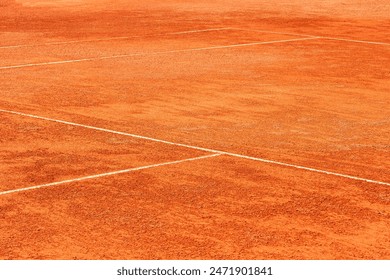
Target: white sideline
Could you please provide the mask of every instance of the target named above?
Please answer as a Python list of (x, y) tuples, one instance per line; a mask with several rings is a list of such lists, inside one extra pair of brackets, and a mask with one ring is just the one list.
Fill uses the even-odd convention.
[(214, 46), (210, 47), (205, 47), (185, 49), (174, 50), (153, 52), (137, 53), (109, 56), (97, 57), (68, 60), (48, 62), (17, 65), (5, 66), (0, 66), (0, 70), (31, 67), (50, 65), (54, 65), (79, 62), (94, 61), (112, 59), (131, 57), (140, 56), (145, 56), (176, 53), (190, 52), (220, 49), (232, 48), (262, 45), (280, 43), (301, 41), (317, 39), (317, 37), (311, 37), (309, 38), (304, 38), (281, 40), (274, 41), (256, 42), (239, 44), (227, 45)]
[(231, 28), (227, 28), (226, 27), (222, 28), (214, 28), (194, 30), (182, 31), (173, 32), (165, 33), (150, 34), (142, 35), (129, 36), (115, 37), (100, 38), (92, 39), (76, 40), (66, 41), (52, 42), (32, 44), (10, 45), (4, 46), (0, 46), (0, 49), (9, 49), (13, 48), (32, 47), (38, 46), (55, 45), (59, 45), (77, 43), (94, 42), (107, 41), (120, 40), (124, 40), (134, 38), (139, 38), (156, 36), (175, 35), (186, 34), (206, 32), (215, 31), (225, 30), (229, 30)]
[(26, 191), (38, 189), (46, 187), (55, 186), (70, 183), (93, 179), (104, 177), (121, 174), (146, 169), (176, 164), (192, 161), (204, 159), (221, 155), (219, 154), (213, 154), (192, 158), (156, 164), (132, 168), (116, 171), (87, 176), (73, 179), (66, 180), (45, 184), (28, 187), (16, 189), (5, 191), (0, 192), (0, 196), (8, 194)]
[(390, 186), (390, 182), (385, 182), (339, 173), (293, 164), (261, 158), (255, 157), (234, 153), (228, 152), (196, 146), (178, 143), (173, 142), (150, 137), (123, 132), (102, 128), (71, 122), (39, 116), (15, 111), (0, 109), (0, 112), (23, 116), (38, 119), (74, 126), (115, 134), (156, 142), (177, 146), (209, 152), (215, 154), (221, 154), (239, 158), (257, 161), (281, 166), (304, 170), (307, 171), (325, 174), (364, 182), (383, 185)]

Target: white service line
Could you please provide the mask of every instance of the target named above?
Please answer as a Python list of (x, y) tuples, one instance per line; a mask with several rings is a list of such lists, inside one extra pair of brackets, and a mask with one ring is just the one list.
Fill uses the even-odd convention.
[(156, 164), (132, 168), (99, 174), (93, 175), (77, 178), (71, 179), (45, 184), (22, 188), (5, 191), (0, 192), (0, 196), (3, 195), (20, 192), (38, 189), (46, 187), (56, 186), (64, 184), (72, 183), (81, 181), (94, 179), (126, 173), (152, 168), (170, 165), (193, 161), (215, 157), (222, 154), (216, 153), (214, 154), (208, 155), (192, 158)]
[(311, 37), (319, 39), (335, 40), (340, 41), (369, 44), (380, 45), (390, 46), (390, 43), (374, 41), (362, 40), (343, 38), (333, 37), (327, 36), (315, 35), (305, 34), (295, 33), (283, 32), (279, 32), (264, 30), (260, 30), (244, 28), (238, 28), (232, 27), (229, 29), (234, 30), (249, 31), (253, 32), (266, 33), (272, 34), (289, 35), (307, 37)]
[(74, 126), (115, 134), (136, 138), (171, 145), (193, 149), (199, 150), (216, 154), (228, 155), (234, 157), (266, 163), (276, 165), (298, 169), (313, 172), (345, 178), (370, 183), (382, 185), (390, 186), (390, 183), (381, 181), (364, 178), (340, 173), (313, 168), (304, 166), (287, 163), (268, 159), (255, 157), (234, 153), (213, 149), (205, 148), (197, 146), (178, 143), (145, 136), (139, 135), (107, 129), (61, 120), (44, 117), (20, 112), (0, 109), (0, 112), (23, 116), (38, 119)]
[(214, 46), (210, 47), (205, 47), (185, 49), (174, 50), (153, 52), (137, 53), (109, 56), (97, 57), (68, 60), (48, 62), (17, 65), (5, 66), (0, 66), (0, 70), (20, 68), (33, 67), (39, 66), (54, 65), (72, 63), (80, 62), (93, 61), (122, 58), (140, 56), (145, 56), (165, 54), (202, 51), (209, 50), (222, 49), (242, 47), (271, 44), (301, 41), (317, 39), (317, 37), (311, 37), (309, 38), (303, 38), (282, 40), (261, 42), (256, 42), (239, 44), (227, 45)]
[(128, 36), (116, 37), (98, 38), (94, 39), (74, 40), (68, 41), (52, 42), (32, 44), (11, 45), (5, 46), (0, 46), (0, 49), (9, 49), (13, 48), (32, 47), (38, 46), (55, 45), (59, 45), (76, 43), (95, 42), (105, 41), (122, 40), (130, 39), (135, 38), (143, 38), (155, 36), (177, 35), (184, 34), (198, 33), (214, 31), (228, 30), (231, 28), (227, 28), (226, 27), (222, 28), (214, 28), (194, 30), (181, 31), (164, 33), (150, 34), (142, 35)]

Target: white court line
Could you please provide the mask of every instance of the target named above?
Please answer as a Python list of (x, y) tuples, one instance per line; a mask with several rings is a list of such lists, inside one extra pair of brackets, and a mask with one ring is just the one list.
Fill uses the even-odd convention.
[(33, 67), (39, 66), (54, 65), (72, 63), (103, 60), (123, 58), (130, 57), (155, 55), (176, 53), (191, 52), (210, 50), (243, 47), (261, 45), (280, 43), (301, 41), (317, 39), (317, 37), (312, 37), (308, 38), (304, 38), (283, 40), (260, 42), (244, 43), (242, 44), (224, 45), (208, 47), (195, 48), (175, 50), (154, 52), (136, 53), (120, 55), (108, 56), (78, 59), (48, 62), (17, 65), (5, 66), (1, 66), (0, 70), (20, 68)]
[(229, 29), (234, 30), (249, 31), (263, 33), (275, 34), (286, 35), (300, 36), (307, 37), (311, 37), (319, 39), (335, 40), (340, 41), (369, 44), (380, 45), (390, 46), (390, 43), (374, 41), (361, 40), (353, 39), (342, 38), (325, 36), (317, 35), (302, 34), (296, 33), (283, 32), (279, 32), (264, 30), (260, 30), (244, 28), (236, 28), (232, 27)]
[(361, 40), (353, 39), (342, 38), (325, 36), (317, 35), (303, 34), (295, 33), (281, 32), (277, 32), (265, 30), (258, 30), (242, 28), (230, 28), (233, 30), (251, 31), (255, 32), (264, 33), (277, 34), (286, 35), (290, 35), (308, 37), (314, 37), (320, 39), (336, 40), (341, 41), (370, 44), (379, 45), (390, 45), (390, 43), (374, 41)]
[(214, 157), (221, 155), (217, 153), (215, 154), (208, 155), (192, 158), (187, 159), (168, 162), (144, 166), (132, 168), (116, 171), (87, 176), (73, 179), (66, 180), (39, 185), (11, 190), (5, 191), (0, 192), (0, 196), (3, 195), (20, 192), (38, 189), (46, 187), (56, 186), (64, 184), (77, 182), (87, 180), (116, 175), (126, 173), (152, 168), (170, 165), (193, 161)]
[(128, 39), (131, 37), (112, 37), (108, 38), (91, 39), (79, 40), (66, 41), (58, 42), (50, 42), (44, 43), (30, 44), (18, 45), (0, 46), (0, 49), (10, 49), (14, 48), (33, 47), (40, 46), (55, 45), (70, 44), (75, 43), (94, 42), (105, 41), (120, 40), (124, 39)]
[(32, 44), (11, 45), (7, 46), (0, 46), (0, 49), (8, 49), (14, 48), (33, 47), (38, 46), (55, 45), (59, 45), (76, 43), (95, 42), (105, 41), (122, 40), (130, 39), (135, 38), (143, 38), (155, 36), (176, 35), (184, 34), (199, 33), (205, 32), (225, 30), (229, 30), (230, 28), (225, 27), (223, 28), (214, 28), (194, 30), (183, 31), (164, 33), (151, 34), (141, 35), (130, 36), (114, 37), (100, 38), (94, 39), (74, 40), (70, 41), (52, 42)]
[(14, 111), (0, 109), (0, 112), (23, 116), (38, 119), (74, 126), (115, 134), (156, 142), (161, 143), (182, 147), (199, 150), (216, 154), (221, 154), (239, 158), (257, 161), (281, 166), (304, 170), (307, 171), (325, 174), (364, 182), (383, 185), (390, 186), (390, 182), (385, 182), (339, 173), (298, 165), (277, 161), (267, 159), (263, 158), (253, 157), (245, 155), (201, 147), (173, 142), (150, 137), (123, 132), (102, 128), (87, 125), (55, 119), (40, 116)]
[(338, 38), (333, 37), (319, 36), (322, 39), (333, 40), (349, 42), (359, 43), (372, 44), (377, 45), (381, 45), (390, 46), (390, 43), (380, 42), (374, 41), (356, 40), (352, 39)]
[(265, 30), (259, 30), (255, 29), (243, 28), (230, 27), (231, 30), (247, 31), (261, 33), (277, 34), (280, 35), (288, 35), (304, 37), (321, 37), (319, 36), (311, 35), (307, 34), (293, 33), (285, 32), (281, 32)]
[[(220, 28), (216, 28), (202, 29), (196, 30), (180, 31), (169, 33), (166, 34), (173, 35), (184, 34), (199, 33), (213, 31), (231, 30), (231, 28), (229, 27), (222, 27)], [(161, 35), (163, 35), (162, 33)]]

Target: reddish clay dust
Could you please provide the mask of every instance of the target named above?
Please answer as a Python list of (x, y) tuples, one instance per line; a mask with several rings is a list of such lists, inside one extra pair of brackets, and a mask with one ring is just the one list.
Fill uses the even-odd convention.
[[(142, 4), (130, 1), (89, 0), (71, 1), (2, 1), (0, 8), (0, 156), (0, 259), (390, 259), (390, 98), (390, 34), (389, 5), (379, 0), (364, 4), (359, 1), (313, 1), (309, 4), (296, 0), (281, 4), (259, 1), (222, 1), (148, 1)], [(274, 161), (293, 165), (283, 167)]]

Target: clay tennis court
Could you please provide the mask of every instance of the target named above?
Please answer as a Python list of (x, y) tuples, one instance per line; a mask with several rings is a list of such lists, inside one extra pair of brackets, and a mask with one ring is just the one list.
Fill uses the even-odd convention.
[(301, 0), (273, 3), (265, 1), (145, 1), (31, 1), (1, 1), (0, 15), (0, 259), (390, 259), (390, 6), (383, 1), (312, 1), (308, 4)]

